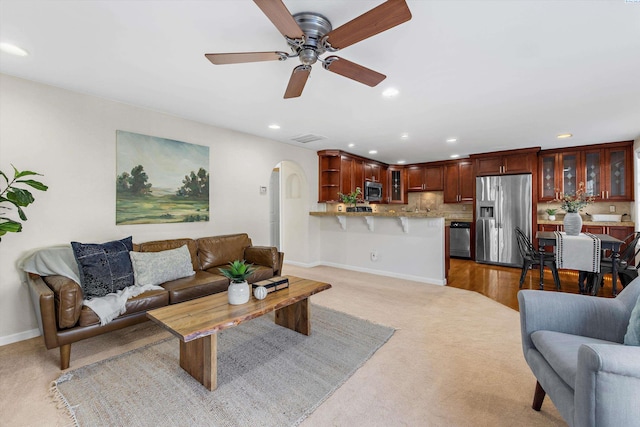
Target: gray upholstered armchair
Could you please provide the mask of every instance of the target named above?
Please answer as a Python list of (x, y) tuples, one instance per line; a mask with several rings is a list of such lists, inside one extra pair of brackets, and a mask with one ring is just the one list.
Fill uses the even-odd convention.
[(583, 427), (590, 426), (640, 426), (640, 347), (623, 345), (631, 313), (640, 294), (640, 277), (629, 284), (615, 299), (563, 293), (532, 290), (523, 290), (518, 293), (524, 356), (537, 381), (533, 404), (534, 410), (540, 410), (544, 398), (547, 393), (569, 426)]

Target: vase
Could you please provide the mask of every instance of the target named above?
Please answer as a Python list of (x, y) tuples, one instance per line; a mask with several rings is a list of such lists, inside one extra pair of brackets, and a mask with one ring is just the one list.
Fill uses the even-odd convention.
[(554, 215), (548, 215), (548, 220), (553, 221), (557, 220), (556, 219), (556, 216)]
[(568, 212), (564, 217), (563, 221), (564, 229), (567, 235), (576, 236), (580, 234), (582, 226), (582, 219), (579, 213), (575, 212)]
[(228, 300), (229, 304), (234, 305), (238, 305), (243, 304), (248, 302), (250, 297), (250, 291), (248, 281), (242, 282), (231, 282), (228, 288)]

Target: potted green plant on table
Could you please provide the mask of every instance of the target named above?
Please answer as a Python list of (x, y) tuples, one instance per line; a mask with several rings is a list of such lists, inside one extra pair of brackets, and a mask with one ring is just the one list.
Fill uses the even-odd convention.
[[(0, 171), (0, 175), (5, 181), (6, 187), (0, 191), (0, 222), (0, 238), (8, 232), (20, 232), (22, 229), (22, 224), (18, 221), (5, 216), (4, 212), (9, 211), (14, 207), (17, 209), (19, 219), (23, 221), (27, 221), (23, 208), (34, 202), (34, 198), (30, 191), (26, 189), (17, 187), (18, 184), (26, 185), (40, 191), (45, 191), (49, 188), (44, 183), (30, 179), (21, 179), (27, 176), (39, 175), (41, 174), (31, 171), (19, 171), (12, 165), (14, 172), (13, 178), (10, 181), (4, 172)], [(5, 206), (7, 204), (14, 206)]]
[(357, 212), (357, 202), (361, 200), (360, 196), (362, 193), (360, 187), (356, 187), (356, 190), (352, 192), (347, 194), (339, 193), (338, 194), (343, 204), (352, 205), (347, 207), (347, 212)]
[(556, 202), (560, 202), (562, 211), (563, 210), (567, 213), (563, 219), (564, 229), (567, 235), (577, 235), (581, 232), (582, 224), (582, 219), (579, 212), (581, 210), (589, 204), (594, 202), (595, 197), (587, 194), (584, 182), (580, 182), (574, 196), (572, 195), (565, 194), (559, 199), (555, 200)]
[(225, 268), (219, 268), (219, 270), (225, 277), (229, 278), (231, 282), (228, 289), (228, 298), (229, 304), (238, 305), (248, 302), (250, 297), (250, 289), (247, 280), (256, 270), (252, 264), (246, 264), (245, 260), (236, 260), (229, 263), (229, 267)]

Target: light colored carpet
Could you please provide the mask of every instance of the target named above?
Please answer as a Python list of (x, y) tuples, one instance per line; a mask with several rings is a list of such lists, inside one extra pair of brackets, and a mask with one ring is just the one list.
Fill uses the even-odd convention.
[[(546, 399), (539, 413), (531, 409), (535, 379), (523, 358), (520, 336), (519, 313), (477, 293), (456, 289), (326, 267), (302, 268), (286, 264), (283, 273), (332, 283), (332, 289), (310, 297), (312, 303), (395, 328), (394, 336), (305, 420), (300, 427), (466, 426), (566, 426), (550, 400)], [(48, 388), (50, 382), (60, 376), (58, 349), (46, 350), (40, 337), (0, 347), (0, 424), (14, 426), (63, 426), (69, 424), (69, 417), (50, 399)], [(75, 369), (170, 337), (170, 333), (149, 322), (75, 343), (72, 347), (71, 368)], [(496, 292), (510, 292), (498, 275), (491, 283)]]
[(326, 308), (311, 306), (312, 334), (306, 336), (276, 325), (272, 313), (220, 332), (218, 338), (218, 388), (211, 393), (179, 367), (179, 339), (173, 338), (68, 372), (56, 381), (58, 396), (63, 399), (80, 426), (259, 426), (272, 427), (297, 425), (363, 364), (379, 348), (393, 335), (393, 329)]

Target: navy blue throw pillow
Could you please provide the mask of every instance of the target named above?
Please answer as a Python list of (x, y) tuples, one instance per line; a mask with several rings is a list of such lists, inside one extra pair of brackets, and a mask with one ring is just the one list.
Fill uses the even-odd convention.
[(77, 242), (71, 242), (72, 247), (79, 269), (82, 290), (86, 299), (94, 297), (101, 297), (129, 286), (134, 285), (134, 275), (129, 253), (133, 249), (131, 236), (124, 239), (100, 244), (85, 244)]

